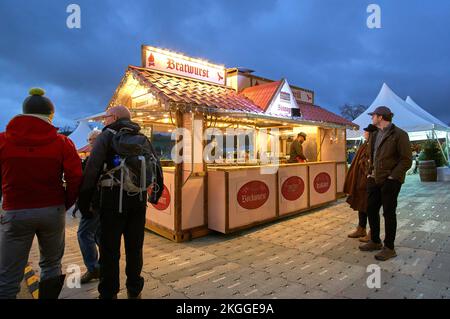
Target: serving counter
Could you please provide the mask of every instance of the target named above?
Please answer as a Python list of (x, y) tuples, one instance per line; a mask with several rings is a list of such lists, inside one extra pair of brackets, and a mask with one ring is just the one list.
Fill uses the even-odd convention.
[(208, 167), (208, 174), (208, 224), (209, 229), (224, 233), (228, 233), (275, 220), (287, 216), (295, 214), (335, 201), (338, 197), (341, 190), (342, 176), (345, 176), (347, 166), (343, 162), (328, 161), (322, 162), (283, 164), (279, 165), (278, 169), (270, 169), (274, 166), (246, 166), (242, 167), (236, 166), (230, 167), (224, 166)]
[(203, 235), (207, 233), (207, 217), (204, 209), (206, 204), (205, 195), (205, 181), (206, 179), (205, 174), (195, 174), (188, 177), (177, 194), (176, 181), (176, 171), (175, 167), (163, 167), (164, 181), (164, 188), (161, 197), (156, 205), (148, 203), (146, 214), (146, 228), (151, 230), (163, 236), (177, 241), (186, 240), (190, 238)]

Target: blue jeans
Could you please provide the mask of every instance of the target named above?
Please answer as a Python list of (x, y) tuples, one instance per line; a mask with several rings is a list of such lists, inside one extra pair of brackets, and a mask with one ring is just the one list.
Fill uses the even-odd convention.
[(80, 248), (83, 258), (85, 264), (89, 272), (93, 272), (97, 269), (99, 269), (98, 258), (98, 251), (97, 246), (99, 242), (100, 230), (99, 214), (95, 214), (91, 219), (89, 219), (82, 217), (81, 218), (77, 234)]

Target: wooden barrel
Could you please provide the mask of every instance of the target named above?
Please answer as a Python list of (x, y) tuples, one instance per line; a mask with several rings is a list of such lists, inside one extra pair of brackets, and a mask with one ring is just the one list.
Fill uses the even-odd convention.
[(419, 170), (420, 178), (422, 182), (436, 182), (437, 180), (437, 170), (436, 165), (434, 160), (429, 160), (427, 161), (420, 161), (419, 164)]

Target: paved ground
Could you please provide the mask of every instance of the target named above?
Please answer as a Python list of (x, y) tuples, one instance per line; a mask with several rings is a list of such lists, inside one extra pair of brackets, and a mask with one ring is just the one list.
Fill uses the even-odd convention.
[[(374, 253), (363, 253), (358, 250), (358, 241), (346, 238), (347, 233), (354, 228), (357, 218), (356, 213), (350, 210), (344, 201), (299, 216), (228, 236), (215, 234), (183, 244), (173, 243), (152, 233), (146, 233), (144, 253), (145, 257), (143, 275), (146, 281), (143, 298), (450, 298), (450, 183), (420, 183), (418, 176), (409, 176), (401, 192), (398, 209), (397, 258), (383, 263), (373, 259)], [(76, 237), (78, 219), (68, 218), (67, 235), (67, 248), (63, 262), (65, 266), (72, 263), (82, 264)], [(61, 298), (97, 298), (97, 282), (78, 289), (64, 288)], [(371, 263), (381, 266), (381, 289), (369, 289), (366, 284), (368, 267)], [(30, 259), (38, 273), (38, 250), (35, 244)], [(126, 294), (123, 289), (118, 298), (125, 298)], [(125, 279), (122, 274), (122, 288)]]

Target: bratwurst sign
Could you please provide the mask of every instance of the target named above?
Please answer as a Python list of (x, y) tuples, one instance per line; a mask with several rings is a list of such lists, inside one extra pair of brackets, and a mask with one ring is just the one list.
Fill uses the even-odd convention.
[(143, 67), (182, 76), (213, 83), (221, 85), (225, 85), (225, 67), (223, 66), (212, 64), (208, 62), (186, 56), (166, 50), (163, 50), (155, 47), (147, 46), (142, 46), (142, 57)]

